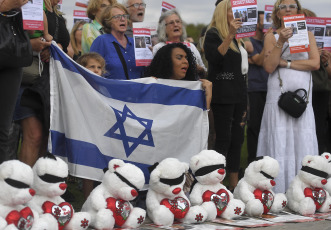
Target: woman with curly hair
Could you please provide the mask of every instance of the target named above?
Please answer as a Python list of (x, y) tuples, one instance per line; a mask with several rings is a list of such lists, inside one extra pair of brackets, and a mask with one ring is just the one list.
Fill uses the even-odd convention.
[[(195, 81), (199, 80), (196, 67), (196, 63), (195, 58), (193, 54), (189, 48), (185, 45), (181, 43), (171, 43), (173, 44), (168, 44), (160, 48), (154, 57), (151, 63), (146, 72), (145, 76), (150, 76), (163, 79), (184, 80), (191, 81)], [(199, 79), (202, 83), (202, 88), (205, 89), (207, 110), (210, 110), (210, 105), (212, 93), (212, 83), (205, 79)]]

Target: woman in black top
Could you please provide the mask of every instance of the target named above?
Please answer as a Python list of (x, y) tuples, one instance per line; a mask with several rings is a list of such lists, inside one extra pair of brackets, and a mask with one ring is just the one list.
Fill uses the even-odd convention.
[(240, 163), (240, 158), (241, 148), (244, 138), (244, 130), (246, 118), (246, 108), (247, 104), (246, 97), (246, 74), (248, 70), (248, 64), (247, 53), (243, 46), (241, 39), (235, 39), (236, 32), (242, 25), (241, 19), (234, 19), (230, 0), (225, 0), (217, 5), (211, 22), (207, 31), (204, 43), (205, 56), (208, 61), (208, 78), (213, 84), (213, 88), (212, 103), (211, 107), (214, 115), (216, 136), (215, 147), (216, 151), (226, 156), (230, 180), (229, 189), (232, 190), (238, 184), (238, 174)]

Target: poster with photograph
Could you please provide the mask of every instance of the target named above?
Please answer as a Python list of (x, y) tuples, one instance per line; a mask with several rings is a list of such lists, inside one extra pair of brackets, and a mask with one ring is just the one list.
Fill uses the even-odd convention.
[(57, 10), (62, 12), (62, 0), (59, 0), (58, 4), (56, 6)]
[(228, 225), (232, 226), (236, 226), (245, 228), (264, 227), (268, 226), (283, 225), (279, 223), (276, 223), (260, 219), (257, 219), (245, 216), (241, 216), (230, 220), (221, 218), (217, 218), (211, 221), (211, 222), (216, 223)]
[(263, 32), (266, 33), (272, 26), (272, 16), (271, 18), (273, 9), (274, 6), (272, 5), (265, 5), (264, 17)]
[(175, 6), (171, 4), (164, 1), (162, 1), (161, 10), (161, 14), (172, 9), (177, 8)]
[(331, 52), (331, 18), (325, 18), (326, 22), (326, 27), (324, 41), (324, 49), (325, 49)]
[(158, 24), (157, 22), (137, 22), (133, 23), (133, 28), (145, 28), (150, 30), (151, 36), (152, 46), (156, 45), (158, 42), (157, 28)]
[(89, 23), (92, 21), (92, 20), (87, 17), (86, 11), (80, 10), (74, 10), (73, 13), (73, 19), (74, 25), (77, 21), (81, 21), (83, 20)]
[(325, 18), (315, 17), (307, 17), (306, 20), (307, 26), (307, 30), (313, 33), (315, 37), (318, 49), (319, 48), (324, 48), (324, 36), (326, 28), (326, 20)]
[(257, 8), (257, 0), (231, 0), (233, 14), (234, 18), (240, 18), (242, 22), (243, 22), (242, 27), (237, 30), (236, 39), (247, 37), (255, 36), (256, 32), (257, 22), (258, 9)]
[(307, 27), (305, 17), (302, 13), (298, 15), (284, 16), (283, 18), (284, 24), (286, 28), (290, 27), (293, 31), (293, 35), (289, 40), (290, 53), (294, 53), (307, 52), (310, 50), (308, 33), (307, 31)]
[(136, 66), (149, 66), (153, 58), (152, 49), (151, 51), (152, 46), (151, 35), (150, 29), (144, 28), (133, 28), (133, 32), (134, 48), (135, 52)]
[(87, 8), (88, 4), (88, 1), (90, 0), (76, 0), (75, 6)]
[(29, 0), (28, 3), (22, 6), (22, 10), (23, 26), (24, 30), (44, 30), (43, 17), (43, 0)]
[(292, 223), (309, 222), (316, 221), (316, 219), (315, 218), (298, 215), (293, 214), (288, 212), (283, 211), (281, 212), (276, 214), (272, 213), (264, 214), (261, 216), (261, 219), (277, 223)]

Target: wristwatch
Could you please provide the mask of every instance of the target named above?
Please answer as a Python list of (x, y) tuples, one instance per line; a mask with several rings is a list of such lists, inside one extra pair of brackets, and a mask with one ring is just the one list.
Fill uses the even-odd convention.
[(291, 65), (291, 60), (287, 60), (287, 67), (285, 68), (290, 69)]
[(328, 61), (323, 64), (325, 66), (323, 67), (328, 67), (329, 63)]

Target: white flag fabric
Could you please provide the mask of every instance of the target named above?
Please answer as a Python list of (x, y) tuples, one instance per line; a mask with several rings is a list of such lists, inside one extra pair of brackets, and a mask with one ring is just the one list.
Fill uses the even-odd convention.
[(67, 161), (71, 175), (94, 180), (101, 180), (103, 176), (103, 169), (107, 167), (110, 160), (116, 158), (135, 164), (142, 169), (147, 183), (149, 179), (148, 167), (168, 157), (173, 157), (188, 163), (191, 157), (207, 147), (208, 130), (209, 126), (204, 92), (201, 88), (201, 82), (156, 79), (152, 77), (134, 80), (113, 80), (100, 77), (76, 63), (52, 43), (51, 50), (52, 55), (50, 65), (51, 121), (49, 143), (49, 151)]

